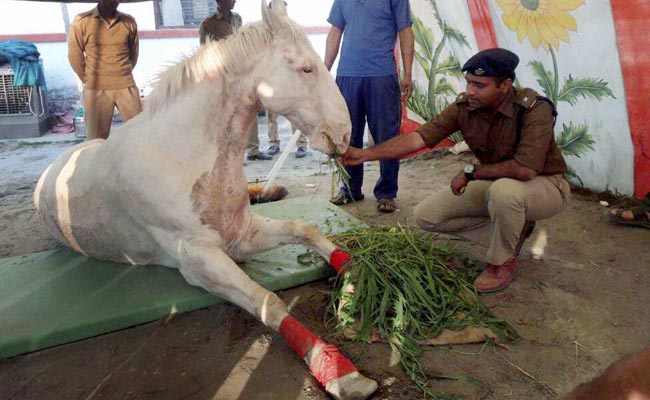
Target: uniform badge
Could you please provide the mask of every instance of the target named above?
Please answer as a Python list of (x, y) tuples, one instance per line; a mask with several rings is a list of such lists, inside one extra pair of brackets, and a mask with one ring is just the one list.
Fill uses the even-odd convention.
[(481, 68), (476, 68), (478, 69), (475, 69), (473, 74), (479, 76), (483, 76), (485, 74), (485, 70)]

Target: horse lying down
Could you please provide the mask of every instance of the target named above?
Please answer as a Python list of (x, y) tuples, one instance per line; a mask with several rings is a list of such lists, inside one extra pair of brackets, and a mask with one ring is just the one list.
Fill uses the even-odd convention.
[(195, 54), (164, 72), (150, 97), (145, 111), (121, 127), (106, 140), (93, 140), (74, 146), (63, 154), (43, 173), (36, 187), (34, 202), (49, 232), (62, 243), (82, 253), (102, 260), (141, 265), (152, 264), (178, 268), (186, 280), (243, 308), (280, 333), (307, 364), (314, 376), (334, 398), (367, 398), (377, 389), (376, 382), (360, 374), (352, 363), (333, 346), (325, 343), (289, 314), (282, 300), (250, 279), (236, 264), (253, 254), (286, 244), (301, 244), (312, 248), (338, 271), (351, 257), (339, 249), (312, 224), (301, 221), (279, 221), (257, 215), (251, 211), (243, 160), (248, 131), (262, 109), (284, 115), (308, 137), (312, 148), (328, 154), (346, 152), (349, 143), (351, 126), (346, 105), (331, 76), (298, 25), (289, 20), (283, 0), (274, 0), (272, 10), (262, 2), (263, 20), (250, 25), (228, 38), (202, 47)]

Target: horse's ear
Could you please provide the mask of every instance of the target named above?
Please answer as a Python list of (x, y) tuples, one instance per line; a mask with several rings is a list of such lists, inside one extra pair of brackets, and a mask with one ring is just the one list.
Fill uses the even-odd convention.
[(262, 0), (262, 12), (263, 20), (269, 29), (270, 31), (274, 31), (278, 23), (279, 23), (278, 18), (280, 16), (287, 16), (286, 3), (282, 0), (271, 0), (267, 6), (266, 0)]
[(277, 17), (275, 13), (271, 10), (270, 5), (267, 5), (266, 0), (262, 0), (261, 4), (262, 14), (263, 20), (269, 31), (273, 32), (278, 24), (279, 22)]
[(270, 4), (269, 5), (272, 9), (275, 14), (281, 16), (287, 16), (287, 12), (286, 3), (284, 0), (271, 0)]

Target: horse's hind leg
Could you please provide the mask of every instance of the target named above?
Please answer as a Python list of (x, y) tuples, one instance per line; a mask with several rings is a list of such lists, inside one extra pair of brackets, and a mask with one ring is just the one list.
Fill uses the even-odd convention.
[(351, 256), (336, 247), (314, 224), (300, 220), (282, 221), (264, 217), (252, 213), (250, 226), (255, 227), (249, 231), (240, 247), (241, 252), (245, 255), (254, 254), (288, 244), (301, 244), (310, 248), (329, 261), (330, 265), (339, 273), (343, 273)]
[(250, 279), (222, 249), (214, 245), (212, 240), (201, 238), (188, 238), (179, 242), (179, 270), (189, 283), (203, 288), (243, 308), (280, 333), (307, 364), (314, 376), (332, 396), (338, 399), (353, 399), (368, 398), (377, 388), (376, 382), (361, 375), (350, 361), (342, 355), (335, 346), (326, 344), (295, 319), (288, 314), (286, 304), (275, 294), (265, 289)]

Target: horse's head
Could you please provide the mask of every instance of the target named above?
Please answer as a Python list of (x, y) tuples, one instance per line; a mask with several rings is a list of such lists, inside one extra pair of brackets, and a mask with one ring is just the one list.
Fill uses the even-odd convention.
[(330, 138), (339, 153), (345, 152), (349, 145), (351, 126), (348, 109), (340, 92), (329, 72), (299, 26), (288, 18), (285, 5), (283, 0), (273, 0), (271, 9), (262, 1), (263, 24), (272, 34), (271, 47), (256, 70), (257, 95), (263, 107), (268, 110), (285, 116), (299, 129), (308, 136), (310, 145), (313, 149), (329, 154), (334, 152), (330, 145)]

